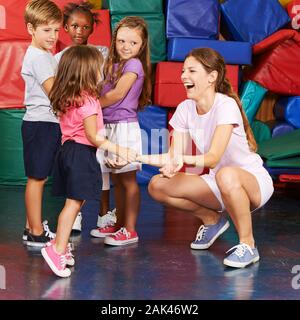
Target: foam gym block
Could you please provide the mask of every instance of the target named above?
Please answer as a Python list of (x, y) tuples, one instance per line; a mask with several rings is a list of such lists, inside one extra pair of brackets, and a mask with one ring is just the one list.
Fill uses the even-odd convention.
[(284, 7), (285, 7), (293, 0), (279, 0), (280, 4)]
[(1, 72), (0, 73), (0, 108), (16, 108), (23, 107), (24, 99), (25, 82), (21, 76), (21, 69), (24, 56), (27, 49), (31, 42), (27, 40), (20, 40), (18, 41), (0, 41)]
[(275, 160), (268, 160), (267, 159), (266, 164), (268, 167), (279, 168), (285, 167), (286, 168), (299, 168), (300, 170), (300, 157), (292, 157), (290, 158), (281, 159)]
[(256, 114), (255, 119), (265, 122), (275, 120), (275, 117), (273, 112), (274, 106), (276, 102), (278, 99), (278, 95), (269, 91), (268, 91), (264, 97)]
[[(186, 91), (181, 81), (181, 75), (183, 66), (183, 62), (164, 62), (157, 63), (156, 74), (154, 90), (154, 103), (160, 106), (167, 107), (176, 107), (181, 102), (186, 99)], [(235, 92), (238, 92), (238, 72), (239, 68), (235, 65), (226, 65), (226, 76), (230, 82)]]
[(249, 42), (253, 45), (261, 41), (278, 30), (289, 22), (290, 19), (287, 13), (277, 0), (253, 0), (249, 1), (241, 0), (228, 0), (221, 4), (221, 10), (223, 21), (227, 28), (232, 38), (237, 41), (245, 41)]
[(253, 54), (256, 55), (254, 64), (245, 75), (245, 78), (256, 82), (267, 89), (275, 93), (286, 95), (300, 95), (300, 57), (299, 53), (300, 47), (300, 33), (294, 30), (281, 30), (253, 46)]
[(283, 118), (287, 122), (296, 128), (300, 128), (300, 96), (290, 96), (292, 97), (288, 97), (280, 98), (275, 105), (274, 109), (274, 113), (276, 117), (276, 118), (281, 119)]
[(89, 0), (89, 4), (90, 3), (92, 4), (94, 9), (101, 9), (102, 7), (102, 0)]
[(295, 175), (289, 174), (283, 174), (279, 176), (279, 180), (282, 182), (287, 182), (300, 183), (300, 174)]
[(274, 167), (274, 168), (269, 167), (266, 165), (264, 165), (266, 169), (271, 175), (276, 176), (280, 175), (281, 174), (300, 174), (300, 168), (278, 168)]
[(251, 46), (249, 42), (225, 41), (190, 38), (172, 38), (168, 40), (168, 60), (173, 61), (184, 61), (185, 57), (190, 51), (191, 49), (198, 48), (202, 48), (206, 47), (211, 48), (219, 52), (223, 56), (225, 63), (230, 64), (239, 64), (244, 65), (251, 64), (252, 54), (252, 50)]
[(0, 109), (0, 125), (2, 134), (0, 136), (0, 184), (7, 185), (23, 185), (26, 183), (27, 179), (25, 175), (23, 163), (23, 149), (21, 133), (21, 126), (22, 120), (26, 109)]
[(218, 0), (188, 0), (190, 1), (182, 0), (169, 0), (166, 6), (166, 32), (167, 38), (178, 37), (203, 38), (210, 39), (218, 39), (219, 19), (219, 5)]
[(142, 0), (104, 0), (103, 3), (103, 8), (109, 9), (112, 15), (117, 14), (135, 15), (133, 14), (135, 13), (163, 13), (163, 9), (162, 0), (140, 1)]
[[(164, 153), (168, 151), (169, 143), (169, 133), (167, 129), (167, 115), (168, 111), (164, 108), (161, 108), (157, 106), (148, 106), (142, 111), (138, 112), (138, 120), (140, 125), (142, 136), (142, 150), (143, 154), (155, 154)], [(141, 171), (137, 172), (137, 181), (141, 184), (148, 183), (153, 175), (158, 174), (159, 172), (157, 167), (147, 165), (143, 165)]]
[[(12, 0), (0, 0), (0, 40), (31, 40), (31, 36), (28, 34), (27, 29), (25, 25), (24, 18), (24, 12), (28, 1)], [(71, 0), (54, 0), (55, 3), (61, 8)]]
[(271, 121), (267, 121), (266, 124), (270, 128), (272, 137), (276, 137), (294, 131), (295, 129), (293, 126), (286, 122), (277, 120), (273, 120)]
[[(150, 44), (151, 62), (155, 63), (166, 60), (166, 52), (165, 29), (165, 20), (163, 14), (137, 14), (141, 17), (144, 18), (148, 26), (149, 36), (150, 40)], [(113, 31), (115, 26), (120, 20), (127, 15), (111, 15), (111, 26)]]
[[(92, 11), (98, 13), (98, 17), (100, 21), (99, 24), (94, 26), (94, 30), (92, 34), (90, 36), (88, 40), (90, 44), (99, 45), (105, 46), (108, 47), (110, 46), (111, 38), (111, 30), (110, 17), (109, 10), (94, 10)], [(59, 36), (59, 40), (57, 44), (57, 50), (58, 52), (62, 50), (66, 47), (70, 45), (71, 45), (71, 40), (69, 34), (62, 28), (60, 31)]]
[(267, 90), (260, 85), (252, 81), (248, 81), (243, 84), (242, 90), (240, 96), (243, 107), (249, 122), (251, 124), (254, 119), (258, 109), (267, 91)]
[(251, 128), (253, 132), (256, 142), (258, 143), (262, 141), (267, 140), (271, 138), (271, 131), (267, 124), (264, 123), (258, 120), (254, 120), (251, 125)]
[(300, 154), (300, 128), (291, 132), (281, 136), (273, 138), (269, 140), (266, 140), (258, 144), (258, 153), (263, 157), (269, 160), (275, 160), (282, 159), (290, 157), (299, 156)]

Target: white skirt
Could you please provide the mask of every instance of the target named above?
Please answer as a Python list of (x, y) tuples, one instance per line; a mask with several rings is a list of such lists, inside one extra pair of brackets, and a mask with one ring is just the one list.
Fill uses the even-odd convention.
[[(123, 147), (129, 148), (135, 151), (139, 154), (142, 154), (142, 145), (141, 132), (140, 127), (138, 122), (122, 122), (116, 123), (105, 124), (105, 138), (111, 142), (115, 144), (119, 145)], [(96, 155), (97, 159), (100, 164), (102, 172), (123, 173), (132, 171), (141, 170), (142, 166), (140, 162), (134, 162), (126, 165), (120, 169), (109, 168), (105, 166), (105, 159), (107, 158), (112, 159), (116, 158), (116, 155), (103, 150), (98, 148)]]

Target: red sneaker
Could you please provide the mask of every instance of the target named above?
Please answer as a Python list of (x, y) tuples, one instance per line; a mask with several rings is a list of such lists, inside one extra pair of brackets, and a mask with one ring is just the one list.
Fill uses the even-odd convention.
[(109, 225), (102, 228), (98, 228), (94, 229), (91, 230), (90, 235), (97, 238), (103, 238), (105, 237), (113, 234), (118, 230), (116, 226), (112, 225)]
[(120, 246), (133, 243), (138, 242), (138, 236), (136, 232), (134, 231), (131, 232), (127, 231), (125, 227), (123, 227), (113, 234), (109, 236), (105, 237), (104, 242), (106, 244), (116, 246)]

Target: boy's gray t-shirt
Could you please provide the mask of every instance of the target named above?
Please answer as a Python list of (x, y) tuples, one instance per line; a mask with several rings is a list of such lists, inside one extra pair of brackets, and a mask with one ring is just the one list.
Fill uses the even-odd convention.
[(50, 101), (43, 89), (42, 84), (48, 79), (55, 76), (57, 63), (53, 55), (49, 52), (30, 46), (29, 46), (24, 57), (21, 74), (25, 82), (25, 96), (24, 103), (26, 107), (26, 112), (23, 118), (26, 121), (36, 121), (53, 122), (58, 123), (58, 120), (53, 113), (50, 105)]

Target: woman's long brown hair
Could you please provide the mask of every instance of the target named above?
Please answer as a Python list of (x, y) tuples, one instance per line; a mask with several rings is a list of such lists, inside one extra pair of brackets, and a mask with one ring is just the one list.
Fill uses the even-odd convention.
[(57, 114), (66, 112), (67, 108), (73, 106), (78, 107), (82, 105), (87, 96), (91, 96), (95, 98), (99, 97), (100, 88), (99, 83), (101, 80), (100, 75), (100, 71), (103, 63), (103, 59), (102, 55), (96, 47), (85, 45), (80, 45), (76, 46), (73, 46), (66, 50), (62, 56), (59, 63), (57, 72), (53, 86), (50, 92), (49, 97), (54, 113)]
[[(147, 25), (144, 19), (140, 17), (136, 16), (127, 16), (120, 21), (115, 28), (112, 35), (112, 39), (111, 44), (109, 50), (109, 54), (104, 69), (105, 83), (110, 82), (115, 85), (118, 81), (122, 75), (122, 71), (125, 64), (127, 60), (120, 61), (118, 54), (116, 50), (116, 39), (118, 31), (121, 27), (125, 27), (138, 30), (142, 39), (142, 45), (138, 54), (136, 57), (141, 61), (143, 67), (144, 73), (144, 81), (143, 88), (141, 94), (139, 98), (139, 109), (147, 105), (151, 104), (151, 92), (152, 88), (151, 81), (151, 67), (150, 56), (149, 41)], [(117, 70), (114, 70), (114, 66), (115, 62), (119, 64)]]
[(194, 57), (197, 61), (201, 63), (207, 73), (209, 73), (215, 70), (218, 72), (218, 75), (215, 86), (215, 91), (225, 94), (235, 100), (240, 110), (242, 116), (244, 128), (245, 130), (250, 150), (254, 152), (257, 150), (257, 145), (251, 128), (246, 115), (243, 109), (241, 101), (236, 93), (232, 90), (232, 86), (226, 77), (226, 68), (225, 63), (223, 57), (219, 53), (214, 50), (210, 48), (197, 48), (190, 51), (186, 58), (190, 57)]

